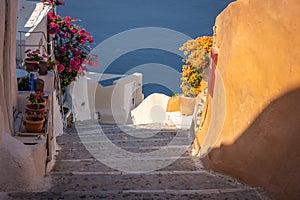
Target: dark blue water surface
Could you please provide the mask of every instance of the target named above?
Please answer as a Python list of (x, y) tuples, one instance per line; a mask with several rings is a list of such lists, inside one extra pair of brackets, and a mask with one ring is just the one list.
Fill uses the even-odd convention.
[[(145, 27), (159, 27), (171, 29), (187, 35), (192, 38), (204, 35), (212, 35), (214, 22), (216, 17), (232, 0), (85, 0), (65, 0), (65, 6), (61, 6), (57, 8), (57, 13), (63, 17), (68, 16), (74, 17), (79, 20), (75, 23), (81, 26), (91, 33), (95, 40), (95, 44), (91, 45), (94, 47), (114, 35), (131, 29)], [(158, 63), (169, 66), (180, 73), (182, 64), (181, 57), (173, 53), (157, 49), (148, 48), (131, 51), (115, 59), (105, 70), (106, 73), (124, 74), (131, 69), (137, 66), (148, 63)], [(180, 78), (173, 81), (176, 89), (169, 90), (168, 86), (154, 83), (144, 85), (143, 90), (145, 96), (155, 92), (164, 93), (168, 95), (175, 93), (180, 93)], [(101, 60), (99, 60), (100, 68), (90, 68), (91, 71), (96, 71), (101, 68)], [(166, 79), (173, 79), (168, 74), (164, 74)], [(142, 74), (146, 77), (153, 76), (153, 74)]]

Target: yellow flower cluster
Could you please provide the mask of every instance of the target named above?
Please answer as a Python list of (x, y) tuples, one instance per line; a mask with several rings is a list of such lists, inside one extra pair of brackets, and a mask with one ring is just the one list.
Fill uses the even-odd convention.
[(202, 48), (203, 49), (207, 52), (205, 53), (210, 53), (213, 45), (213, 37), (211, 36), (204, 36), (196, 38), (196, 42), (200, 44)]
[(186, 63), (182, 67), (182, 76), (181, 80), (182, 82), (180, 86), (185, 96), (196, 96), (205, 89), (206, 85), (204, 86), (202, 78), (203, 78), (203, 70), (208, 66), (209, 62), (209, 58), (213, 43), (213, 36), (203, 36), (197, 38), (193, 40), (189, 40), (185, 43), (183, 45), (179, 50), (184, 51), (184, 55), (188, 57), (182, 61)]
[(182, 68), (182, 76), (184, 77), (186, 77), (190, 76), (191, 72), (192, 74), (192, 70), (191, 66), (185, 65), (183, 65)]

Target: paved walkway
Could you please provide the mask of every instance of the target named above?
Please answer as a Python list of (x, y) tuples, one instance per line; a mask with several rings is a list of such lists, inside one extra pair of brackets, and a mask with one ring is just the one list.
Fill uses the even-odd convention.
[[(9, 193), (10, 199), (115, 199), (268, 199), (263, 190), (258, 188), (252, 188), (233, 179), (204, 169), (201, 164), (199, 158), (191, 156), (191, 137), (188, 130), (177, 130), (171, 127), (163, 128), (154, 125), (142, 126), (138, 127), (130, 126), (103, 125), (99, 128), (94, 121), (88, 121), (84, 123), (77, 123), (77, 128), (68, 129), (65, 134), (56, 139), (61, 148), (56, 158), (57, 160), (53, 170), (46, 176), (51, 179), (52, 187), (47, 191), (40, 191), (21, 193)], [(142, 171), (148, 171), (146, 174)], [(97, 160), (101, 158), (101, 162)], [(108, 156), (101, 156), (104, 154)]]

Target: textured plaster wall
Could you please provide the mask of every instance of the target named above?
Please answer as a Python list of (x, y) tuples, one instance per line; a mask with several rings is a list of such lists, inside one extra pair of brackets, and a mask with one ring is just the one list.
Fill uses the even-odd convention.
[[(220, 76), (216, 76), (215, 85), (222, 85), (222, 89), (215, 88), (208, 110), (210, 118), (205, 121), (206, 129), (198, 130), (195, 146), (199, 151), (206, 166), (227, 173), (255, 186), (264, 186), (276, 199), (300, 199), (300, 89), (300, 23), (297, 22), (300, 15), (300, 0), (239, 0), (229, 5), (217, 18), (215, 25), (217, 26), (216, 43), (219, 53), (217, 72)], [(214, 117), (213, 109), (220, 108), (220, 115), (225, 114), (224, 121)], [(208, 131), (215, 127), (221, 127), (219, 131)], [(224, 106), (220, 107), (220, 102), (224, 102)], [(207, 140), (213, 136), (213, 141)]]
[(40, 181), (40, 178), (43, 174), (42, 166), (37, 166), (35, 158), (41, 158), (46, 151), (35, 151), (32, 149), (27, 147), (12, 136), (14, 119), (13, 118), (13, 108), (16, 108), (17, 79), (16, 78), (16, 31), (17, 9), (18, 0), (0, 0), (0, 191), (7, 191), (22, 190), (34, 186), (34, 184)]

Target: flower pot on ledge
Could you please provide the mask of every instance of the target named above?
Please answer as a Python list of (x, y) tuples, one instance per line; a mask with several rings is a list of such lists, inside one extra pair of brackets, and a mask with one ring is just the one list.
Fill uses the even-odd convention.
[(38, 133), (42, 131), (43, 129), (43, 127), (45, 120), (44, 116), (40, 115), (26, 115), (24, 118), (25, 127), (27, 132)]
[(194, 111), (196, 100), (196, 98), (194, 97), (187, 97), (183, 95), (179, 95), (179, 97), (180, 111), (181, 115), (191, 115), (195, 112)]
[(175, 112), (180, 111), (179, 96), (173, 96), (169, 99), (168, 103), (166, 112), (167, 111), (168, 112)]
[(25, 67), (28, 72), (36, 72), (38, 68), (39, 62), (40, 61), (33, 61), (26, 59), (25, 58), (24, 63)]
[(39, 74), (42, 75), (47, 75), (48, 71), (48, 65), (46, 61), (42, 60), (43, 61), (40, 61), (38, 66), (39, 70)]
[(34, 103), (36, 104), (27, 104), (25, 109), (26, 113), (26, 114), (31, 115), (40, 115), (44, 116), (45, 111), (46, 107), (46, 106), (42, 104), (38, 104)]

